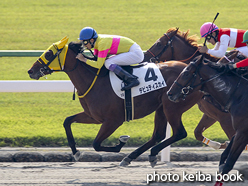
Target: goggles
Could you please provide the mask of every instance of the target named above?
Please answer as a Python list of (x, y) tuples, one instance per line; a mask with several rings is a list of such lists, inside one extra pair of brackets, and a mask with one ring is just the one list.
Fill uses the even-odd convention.
[(87, 45), (90, 41), (88, 40), (83, 40), (83, 45)]

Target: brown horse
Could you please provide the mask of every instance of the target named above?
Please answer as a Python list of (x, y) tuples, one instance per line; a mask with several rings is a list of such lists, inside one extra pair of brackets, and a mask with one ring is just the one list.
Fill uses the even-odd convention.
[[(119, 152), (125, 144), (127, 140), (121, 138), (118, 145), (111, 147), (102, 146), (101, 143), (113, 133), (125, 120), (124, 101), (114, 93), (110, 84), (109, 71), (103, 67), (98, 76), (96, 69), (85, 64), (76, 59), (76, 56), (80, 50), (81, 44), (71, 42), (68, 46), (64, 44), (68, 41), (63, 40), (52, 45), (33, 65), (28, 72), (30, 77), (37, 80), (46, 74), (50, 74), (54, 71), (63, 71), (68, 75), (80, 95), (88, 92), (85, 96), (80, 98), (79, 100), (84, 110), (85, 111), (68, 117), (64, 120), (64, 125), (69, 145), (75, 158), (79, 157), (80, 153), (76, 148), (75, 141), (71, 129), (71, 123), (102, 124), (100, 129), (92, 145), (96, 151)], [(181, 118), (182, 114), (194, 105), (196, 101), (200, 99), (203, 95), (198, 93), (190, 95), (186, 100), (180, 103), (174, 103), (169, 100), (166, 94), (169, 88), (186, 65), (185, 63), (171, 62), (159, 64), (157, 64), (167, 85), (168, 86), (140, 96), (134, 97), (134, 119), (138, 119), (146, 116), (155, 111), (154, 130), (153, 134), (150, 140), (123, 159), (120, 165), (126, 166), (144, 152), (155, 145), (152, 149), (152, 156), (149, 156), (149, 161), (153, 167), (157, 160), (156, 155), (165, 147), (173, 143), (186, 137), (187, 133), (182, 123)], [(167, 121), (171, 124), (173, 135), (162, 143), (159, 147), (155, 144), (160, 142), (165, 138)], [(98, 79), (94, 81), (97, 75)], [(95, 85), (91, 86), (93, 81)], [(92, 87), (89, 92), (89, 87)]]
[[(195, 57), (201, 55), (198, 51), (198, 46), (197, 42), (198, 38), (196, 36), (192, 36), (188, 37), (189, 31), (185, 32), (182, 32), (175, 28), (171, 28), (159, 39), (156, 42), (152, 47), (145, 52), (144, 61), (148, 61), (155, 62), (162, 61), (177, 60), (183, 62), (187, 64)], [(195, 137), (198, 141), (202, 141), (207, 138), (205, 138), (202, 133), (208, 128), (213, 125), (217, 120), (229, 139), (231, 139), (235, 132), (231, 125), (231, 118), (230, 114), (222, 111), (212, 104), (211, 97), (205, 95), (198, 103), (198, 108), (204, 113), (200, 121), (194, 131)], [(227, 143), (220, 144), (220, 143), (213, 141), (207, 144), (216, 149), (221, 148), (219, 149), (226, 148)], [(212, 61), (216, 62), (220, 59), (206, 54), (206, 57)], [(239, 61), (245, 57), (241, 54), (239, 54), (239, 57), (233, 56), (235, 62)]]
[[(173, 84), (170, 89), (167, 93), (170, 100), (176, 102), (181, 98), (189, 95), (192, 93), (199, 92), (199, 90), (209, 94), (230, 112), (232, 120), (232, 125), (236, 132), (234, 136), (231, 140), (228, 146), (222, 154), (219, 164), (219, 172), (223, 175), (228, 173), (232, 168), (248, 142), (248, 123), (247, 108), (248, 96), (244, 93), (248, 88), (248, 79), (241, 76), (233, 71), (230, 72), (225, 70), (225, 66), (221, 64), (217, 64), (207, 60), (202, 60), (202, 56), (198, 56), (196, 60), (187, 66), (182, 72), (177, 79)], [(222, 184), (221, 180), (216, 182), (215, 186), (221, 186)]]

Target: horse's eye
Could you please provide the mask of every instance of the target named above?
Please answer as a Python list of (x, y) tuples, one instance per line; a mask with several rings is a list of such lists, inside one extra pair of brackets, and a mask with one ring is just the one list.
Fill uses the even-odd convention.
[(183, 74), (183, 78), (188, 78), (189, 76), (189, 72), (187, 71), (186, 70)]
[(45, 57), (49, 62), (50, 58), (51, 60), (53, 56), (53, 51), (51, 50), (50, 50), (45, 53)]

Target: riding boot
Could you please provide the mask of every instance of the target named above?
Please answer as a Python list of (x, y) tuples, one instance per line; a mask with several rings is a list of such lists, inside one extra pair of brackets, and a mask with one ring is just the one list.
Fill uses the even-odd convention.
[(140, 84), (138, 80), (137, 81), (138, 77), (131, 74), (126, 71), (119, 66), (115, 64), (111, 64), (113, 65), (110, 65), (109, 70), (113, 71), (116, 75), (117, 75), (124, 81), (125, 85), (121, 90), (123, 91), (126, 90), (131, 89), (131, 88), (139, 85)]

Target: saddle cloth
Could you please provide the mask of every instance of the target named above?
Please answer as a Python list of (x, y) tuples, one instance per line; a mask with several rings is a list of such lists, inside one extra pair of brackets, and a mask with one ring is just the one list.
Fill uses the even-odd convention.
[[(134, 97), (147, 93), (160, 89), (167, 86), (165, 81), (159, 69), (156, 64), (152, 63), (148, 63), (138, 68), (133, 68), (133, 75), (137, 76), (140, 83), (138, 86), (132, 88), (131, 91), (132, 97)], [(114, 91), (117, 96), (123, 99), (125, 99), (125, 92), (121, 90), (122, 86), (124, 86), (122, 80), (119, 79), (116, 75), (116, 74), (110, 71), (109, 75), (111, 84)]]

